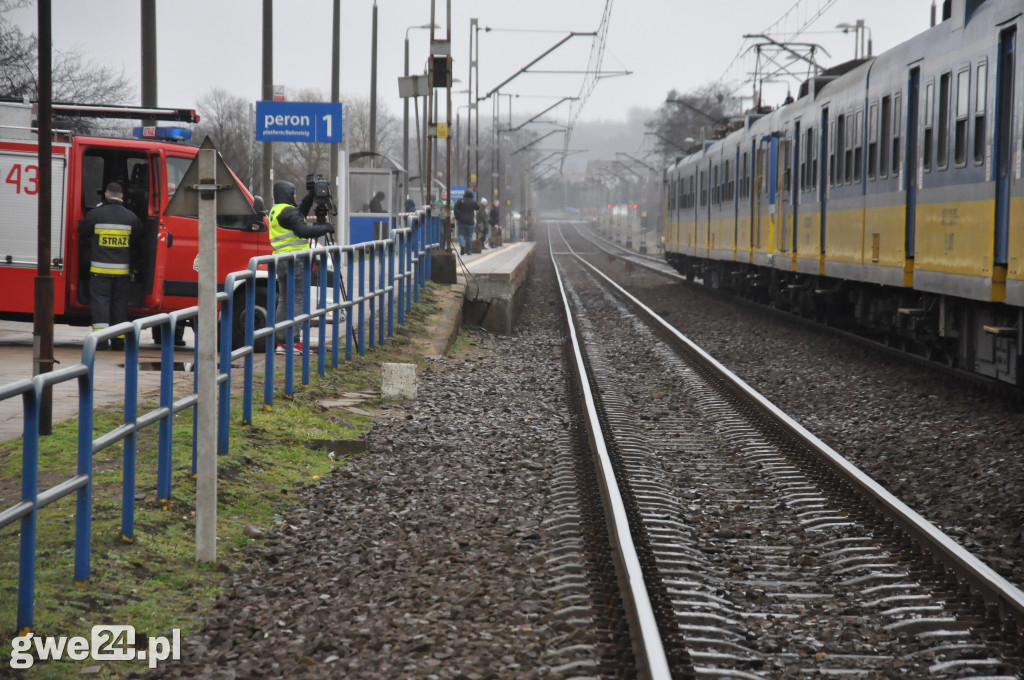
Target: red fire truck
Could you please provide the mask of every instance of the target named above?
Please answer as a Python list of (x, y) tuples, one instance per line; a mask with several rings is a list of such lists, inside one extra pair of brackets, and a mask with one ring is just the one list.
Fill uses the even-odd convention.
[[(137, 139), (86, 137), (58, 131), (54, 134), (52, 161), (51, 269), (55, 280), (54, 316), (57, 323), (87, 326), (90, 322), (88, 299), (89, 266), (87, 248), (81, 249), (77, 227), (88, 211), (100, 203), (106, 184), (117, 180), (124, 189), (124, 205), (137, 214), (146, 229), (138, 260), (141, 264), (132, 279), (128, 314), (133, 318), (181, 309), (198, 304), (198, 218), (165, 216), (166, 206), (199, 149), (177, 142), (191, 135), (185, 127), (136, 128)], [(0, 102), (0, 231), (0, 319), (31, 320), (33, 313), (33, 285), (37, 264), (38, 147), (31, 104)], [(218, 216), (217, 281), (231, 272), (246, 269), (251, 256), (271, 254), (261, 203), (257, 198), (252, 215)], [(138, 119), (143, 117), (139, 108), (86, 107), (54, 104), (54, 117), (79, 116)], [(244, 318), (244, 295), (239, 292), (235, 301), (236, 339), (241, 337), (241, 323)], [(170, 109), (180, 120), (199, 122), (195, 111)], [(265, 287), (258, 289), (257, 315), (265, 314)], [(255, 200), (238, 182), (251, 202)]]

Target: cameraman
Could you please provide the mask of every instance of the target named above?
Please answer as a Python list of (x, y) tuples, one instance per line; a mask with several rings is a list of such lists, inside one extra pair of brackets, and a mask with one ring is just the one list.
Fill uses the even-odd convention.
[[(295, 186), (289, 181), (276, 181), (273, 188), (274, 205), (269, 212), (270, 223), (269, 236), (274, 255), (309, 250), (309, 240), (334, 232), (334, 225), (327, 222), (307, 223), (305, 219), (316, 197), (315, 184), (307, 179), (307, 193), (297, 208), (295, 200)], [(277, 268), (277, 285), (278, 293), (275, 318), (277, 322), (285, 320), (287, 309), (287, 263), (281, 263)], [(306, 259), (295, 257), (295, 295), (294, 310), (296, 314), (302, 314), (305, 295), (304, 276)], [(286, 354), (284, 330), (277, 332), (277, 354)], [(302, 353), (302, 344), (297, 340), (294, 345), (294, 354)]]

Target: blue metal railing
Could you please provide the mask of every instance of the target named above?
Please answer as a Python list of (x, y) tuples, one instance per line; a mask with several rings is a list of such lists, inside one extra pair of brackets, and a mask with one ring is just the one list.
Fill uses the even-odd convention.
[[(190, 395), (174, 400), (174, 329), (180, 322), (197, 317), (198, 307), (189, 308), (123, 323), (90, 334), (84, 342), (81, 363), (0, 386), (0, 401), (19, 396), (23, 397), (22, 501), (0, 512), (0, 529), (21, 520), (19, 563), (17, 630), (29, 630), (33, 625), (37, 512), (63, 496), (77, 493), (74, 581), (85, 584), (90, 575), (92, 504), (92, 464), (95, 453), (123, 441), (122, 539), (134, 543), (135, 490), (137, 431), (158, 422), (157, 497), (164, 505), (171, 500), (172, 443), (173, 416), (189, 407), (199, 408), (196, 385)], [(243, 359), (242, 422), (252, 424), (252, 414), (255, 346), (262, 340), (265, 354), (265, 409), (274, 404), (276, 332), (284, 331), (287, 351), (292, 349), (296, 327), (302, 335), (302, 385), (309, 385), (311, 321), (318, 324), (317, 366), (319, 375), (325, 375), (327, 345), (331, 345), (331, 368), (339, 367), (341, 315), (345, 316), (345, 359), (351, 360), (354, 350), (364, 355), (368, 311), (370, 349), (394, 334), (393, 318), (397, 303), (399, 325), (430, 276), (430, 252), (439, 245), (439, 221), (419, 215), (405, 228), (392, 230), (390, 239), (346, 246), (332, 246), (251, 260), (248, 270), (229, 274), (217, 299), (221, 312), (218, 381), (218, 451), (228, 452), (233, 361)], [(78, 474), (44, 491), (38, 491), (40, 412), (43, 390), (70, 380), (78, 380)], [(125, 392), (123, 424), (95, 438), (93, 430), (95, 358), (98, 343), (123, 335), (125, 339)], [(159, 327), (162, 339), (158, 406), (144, 414), (138, 414), (139, 344), (142, 330)], [(241, 293), (245, 299), (244, 342), (232, 351), (235, 298)], [(276, 271), (287, 266), (286, 318), (276, 320)], [(266, 286), (267, 316), (264, 326), (256, 328), (257, 288), (261, 281)], [(294, 310), (296, 286), (295, 262), (306, 262), (301, 283), (305, 291), (302, 310)], [(286, 360), (284, 396), (291, 397), (294, 386), (294, 360)], [(193, 412), (193, 475), (196, 471), (196, 421)], [(318, 270), (317, 288), (311, 289), (313, 266)], [(340, 275), (344, 267), (348, 284), (346, 289)], [(261, 278), (262, 267), (266, 267), (267, 279)]]

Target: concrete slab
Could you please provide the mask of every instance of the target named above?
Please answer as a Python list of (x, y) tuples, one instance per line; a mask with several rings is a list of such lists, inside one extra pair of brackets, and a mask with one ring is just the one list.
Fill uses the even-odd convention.
[(465, 281), (466, 295), (465, 315), (467, 323), (479, 324), (491, 332), (506, 334), (512, 331), (522, 303), (521, 289), (532, 264), (535, 242), (520, 242), (501, 247), (487, 250), (478, 255), (465, 257), (464, 268), (460, 273), (460, 281)]

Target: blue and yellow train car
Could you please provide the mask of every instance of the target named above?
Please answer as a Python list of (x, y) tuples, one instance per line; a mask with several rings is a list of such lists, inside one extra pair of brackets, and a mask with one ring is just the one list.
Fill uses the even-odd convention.
[(946, 0), (941, 23), (876, 58), (846, 63), (805, 82), (796, 101), (765, 115), (748, 117), (739, 129), (668, 168), (665, 184), (676, 192), (666, 222), (666, 257), (675, 267), (714, 285), (725, 285), (783, 308), (853, 326), (911, 350), (1004, 381), (1024, 385), (1024, 179), (1024, 62), (1019, 44), (1024, 25), (1021, 0)]

